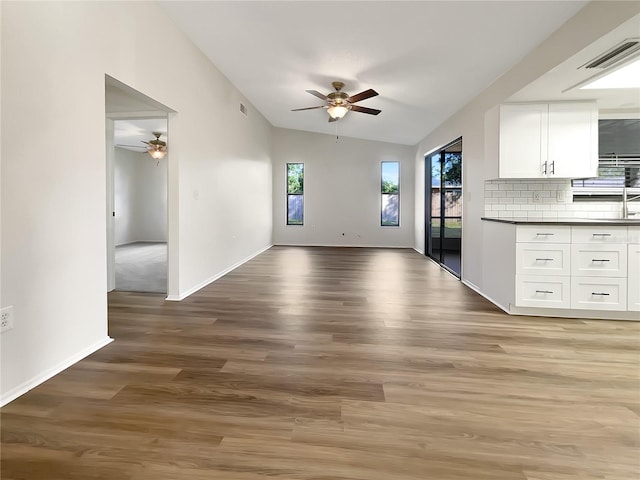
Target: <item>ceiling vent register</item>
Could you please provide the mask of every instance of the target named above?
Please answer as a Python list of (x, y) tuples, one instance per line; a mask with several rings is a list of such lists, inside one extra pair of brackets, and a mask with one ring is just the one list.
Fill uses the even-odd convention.
[(627, 39), (580, 67), (580, 68), (591, 69), (595, 68), (604, 69), (616, 64), (624, 59), (637, 52), (640, 51), (640, 38), (633, 38), (631, 39)]

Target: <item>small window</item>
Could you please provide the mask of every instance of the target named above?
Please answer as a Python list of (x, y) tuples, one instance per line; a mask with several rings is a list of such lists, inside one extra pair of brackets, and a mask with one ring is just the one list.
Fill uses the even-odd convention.
[(304, 199), (304, 163), (287, 163), (287, 225), (303, 225)]
[(399, 162), (382, 162), (381, 167), (381, 226), (399, 226)]

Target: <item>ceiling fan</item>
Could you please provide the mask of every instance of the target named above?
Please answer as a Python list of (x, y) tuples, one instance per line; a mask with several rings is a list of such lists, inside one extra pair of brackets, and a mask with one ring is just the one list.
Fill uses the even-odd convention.
[(167, 152), (166, 142), (161, 140), (160, 141), (160, 136), (164, 133), (160, 132), (151, 132), (157, 138), (147, 141), (141, 140), (141, 142), (147, 145), (146, 147), (134, 145), (115, 145), (121, 147), (135, 148), (142, 149), (152, 157), (159, 160), (163, 158)]
[(342, 91), (345, 83), (336, 81), (331, 83), (335, 91), (325, 95), (315, 90), (307, 90), (305, 91), (325, 101), (325, 105), (295, 109), (291, 111), (297, 111), (326, 108), (329, 114), (329, 122), (334, 122), (344, 117), (349, 110), (374, 115), (381, 113), (381, 110), (359, 106), (354, 104), (361, 101), (379, 95), (375, 90), (369, 89), (352, 96)]

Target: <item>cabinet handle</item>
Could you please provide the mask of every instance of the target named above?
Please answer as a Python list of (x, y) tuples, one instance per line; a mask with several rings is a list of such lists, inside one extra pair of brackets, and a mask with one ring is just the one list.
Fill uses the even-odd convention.
[(539, 261), (553, 261), (553, 259), (551, 258), (537, 258), (534, 260)]
[(601, 292), (592, 292), (592, 296), (607, 296), (611, 295), (609, 293)]
[(555, 293), (553, 291), (543, 290), (537, 290), (534, 292), (538, 293), (547, 294), (551, 294)]
[(553, 233), (536, 233), (536, 236), (552, 236), (555, 234)]
[(542, 171), (543, 175), (546, 175), (547, 173), (547, 164), (546, 160), (543, 164), (543, 168)]
[(592, 259), (592, 262), (608, 262), (611, 260), (607, 259)]
[(595, 237), (599, 236), (602, 237), (607, 237), (612, 235), (609, 233), (594, 233), (591, 235)]
[(551, 174), (555, 174), (555, 161), (552, 161), (550, 165), (551, 165)]

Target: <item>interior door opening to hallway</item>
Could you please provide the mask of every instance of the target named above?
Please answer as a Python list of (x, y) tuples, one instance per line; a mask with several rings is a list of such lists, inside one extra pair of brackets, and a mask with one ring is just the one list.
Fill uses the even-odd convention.
[(459, 278), (461, 277), (462, 257), (461, 247), (462, 235), (462, 137), (442, 148), (425, 156), (425, 235), (426, 255), (436, 261), (444, 268)]
[(167, 141), (170, 120), (173, 110), (111, 77), (106, 76), (105, 85), (107, 195), (107, 291), (115, 290), (160, 293), (170, 293), (172, 249), (176, 248), (171, 241), (170, 193), (172, 181), (169, 154), (160, 158), (153, 158), (147, 151), (156, 133), (160, 134), (160, 140)]

